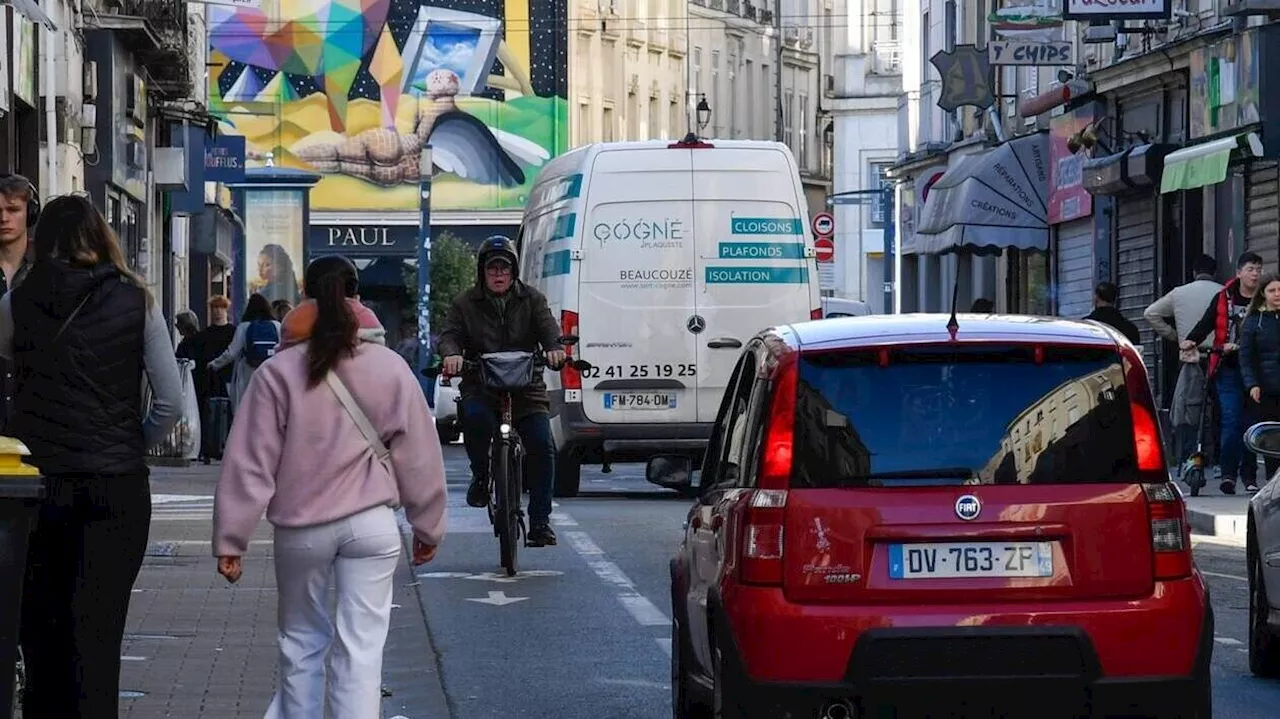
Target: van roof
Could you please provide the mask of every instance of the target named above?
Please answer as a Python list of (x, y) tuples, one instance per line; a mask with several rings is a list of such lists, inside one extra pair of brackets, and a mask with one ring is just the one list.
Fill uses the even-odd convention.
[[(555, 157), (545, 165), (539, 176), (539, 181), (547, 180), (576, 172), (588, 165), (595, 156), (603, 152), (610, 152), (661, 149), (666, 149), (679, 140), (647, 140), (600, 143), (594, 143), (578, 147)], [(722, 140), (701, 138), (701, 141), (712, 145), (712, 149), (785, 149), (787, 145), (775, 141), (753, 140)]]
[[(870, 316), (835, 318), (789, 325), (800, 345), (806, 348), (862, 347), (892, 343), (931, 343), (952, 341), (947, 326), (950, 314), (929, 314), (875, 315)], [(1118, 343), (1123, 337), (1116, 330), (1097, 322), (1019, 315), (992, 315), (959, 313), (957, 317), (958, 329), (955, 336), (957, 342), (1016, 341), (1041, 341), (1049, 343), (1103, 345)]]

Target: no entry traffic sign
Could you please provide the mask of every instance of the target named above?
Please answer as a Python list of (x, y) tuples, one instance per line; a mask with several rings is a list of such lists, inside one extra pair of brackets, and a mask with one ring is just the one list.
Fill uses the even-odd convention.
[(828, 263), (833, 261), (835, 252), (834, 244), (833, 240), (828, 237), (820, 237), (815, 240), (814, 246), (815, 248), (815, 256), (818, 263)]
[(828, 237), (832, 235), (834, 231), (834, 218), (832, 214), (827, 212), (821, 212), (814, 215), (811, 225), (815, 235), (821, 237)]

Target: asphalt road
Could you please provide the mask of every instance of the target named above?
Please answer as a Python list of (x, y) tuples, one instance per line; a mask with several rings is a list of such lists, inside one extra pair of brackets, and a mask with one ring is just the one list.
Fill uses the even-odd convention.
[[(584, 468), (582, 496), (558, 501), (552, 519), (560, 540), (558, 547), (521, 550), (521, 576), (506, 579), (498, 566), (498, 547), (483, 511), (466, 507), (463, 493), (469, 473), (460, 444), (446, 449), (451, 499), (449, 534), (437, 560), (419, 569), (420, 591), (454, 719), (489, 719), (493, 717), (556, 717), (560, 719), (653, 719), (669, 717), (669, 592), (667, 563), (679, 539), (689, 502), (645, 482), (641, 465), (615, 465), (613, 474), (601, 475), (598, 467)], [(1217, 640), (1214, 657), (1215, 719), (1258, 719), (1275, 716), (1280, 703), (1280, 683), (1250, 676), (1245, 652), (1247, 605), (1243, 548), (1197, 540), (1196, 556), (1211, 586), (1217, 617)]]

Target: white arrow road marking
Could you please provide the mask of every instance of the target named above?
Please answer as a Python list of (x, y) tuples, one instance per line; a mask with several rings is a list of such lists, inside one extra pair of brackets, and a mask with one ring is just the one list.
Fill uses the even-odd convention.
[(439, 572), (433, 572), (421, 573), (417, 575), (420, 578), (466, 578), (471, 576), (471, 573), (465, 572), (454, 572), (443, 571)]
[(562, 576), (564, 572), (553, 570), (528, 570), (520, 572), (514, 576), (507, 576), (503, 574), (492, 572), (469, 575), (465, 578), (470, 580), (491, 581), (501, 583), (513, 583), (526, 578), (545, 577)]
[(468, 598), (465, 600), (473, 602), (487, 604), (494, 606), (504, 606), (527, 600), (529, 597), (507, 597), (503, 591), (490, 591), (487, 598)]
[(1229, 646), (1242, 645), (1241, 641), (1233, 638), (1222, 636), (1215, 636), (1214, 641), (1220, 644)]

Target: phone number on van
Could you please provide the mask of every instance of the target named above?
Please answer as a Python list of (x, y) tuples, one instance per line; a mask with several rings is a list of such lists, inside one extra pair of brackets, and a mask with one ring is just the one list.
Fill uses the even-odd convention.
[(595, 366), (582, 372), (582, 378), (593, 378), (606, 377), (610, 378), (693, 377), (697, 374), (695, 364), (657, 364), (649, 365), (642, 364), (638, 365), (611, 365), (603, 367)]

